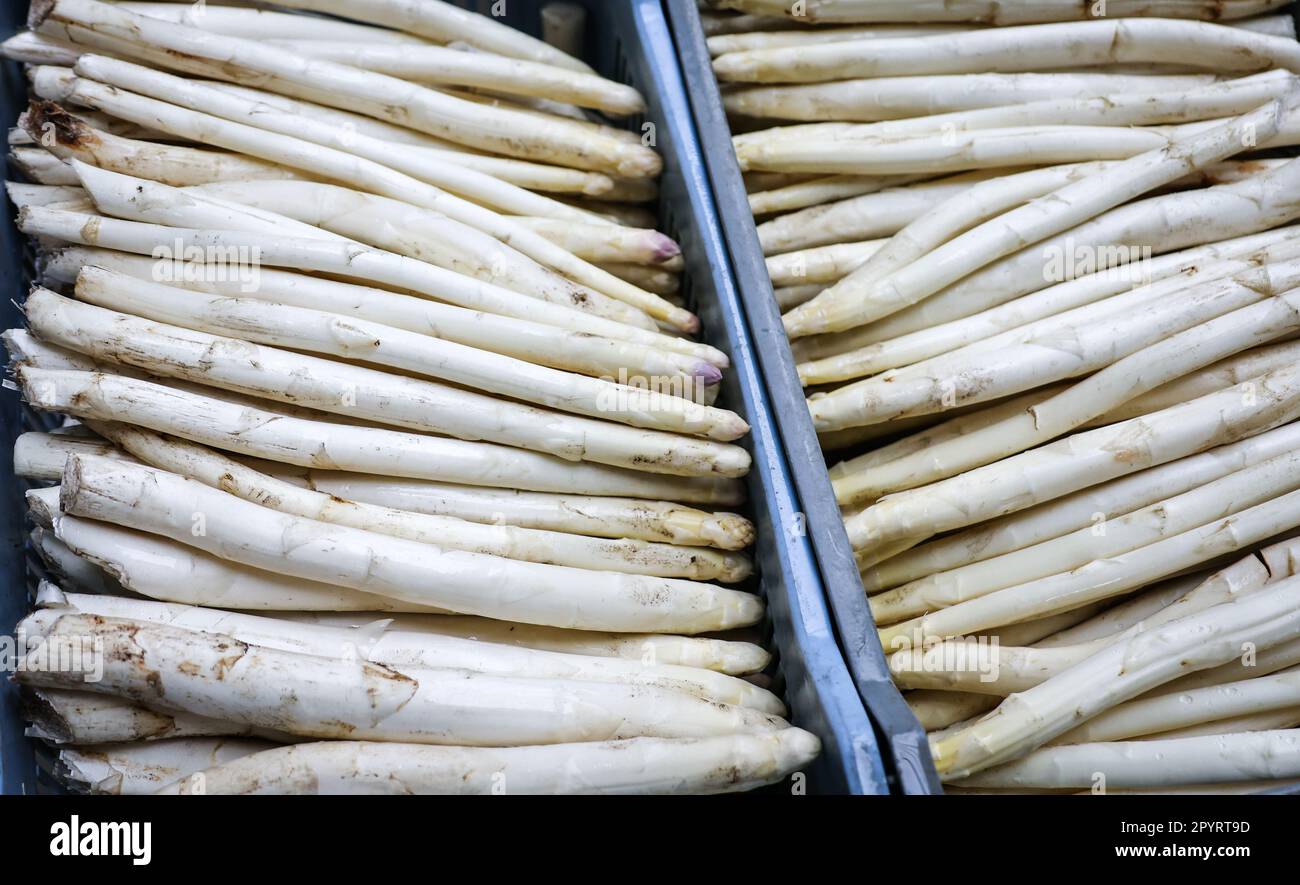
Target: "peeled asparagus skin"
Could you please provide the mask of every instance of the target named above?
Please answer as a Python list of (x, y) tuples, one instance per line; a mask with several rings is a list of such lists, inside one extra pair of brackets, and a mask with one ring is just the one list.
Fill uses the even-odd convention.
[[(317, 581), (467, 613), (552, 626), (632, 632), (659, 631), (693, 634), (750, 625), (762, 617), (763, 605), (754, 595), (696, 582), (574, 569), (446, 550), (426, 544), (282, 514), (172, 474), (108, 459), (72, 456), (65, 471), (60, 508), (67, 513), (149, 531), (238, 562)], [(196, 535), (190, 530), (194, 514), (204, 513), (205, 534)]]
[[(469, 746), (508, 746), (635, 737), (697, 737), (734, 732), (774, 732), (786, 727), (782, 719), (746, 709), (713, 704), (675, 692), (587, 682), (499, 677), (454, 670), (392, 667), (275, 650), (243, 643), (231, 638), (138, 621), (45, 610), (29, 616), (22, 624), (31, 634), (59, 641), (101, 641), (105, 650), (102, 681), (86, 684), (91, 691), (137, 698), (153, 708), (191, 712), (317, 738), (355, 738)], [(22, 667), (21, 682), (42, 687), (65, 687), (81, 675)], [(290, 691), (297, 701), (290, 706), (281, 702)]]
[[(297, 745), (286, 752), (271, 751), (203, 772), (193, 782), (206, 794), (391, 793), (522, 794), (701, 793), (733, 792), (777, 781), (809, 762), (818, 753), (819, 741), (809, 733), (793, 727), (771, 734), (688, 739), (639, 738), (625, 741), (500, 749), (496, 750), (337, 741)], [(170, 793), (188, 792), (186, 783), (167, 788)]]

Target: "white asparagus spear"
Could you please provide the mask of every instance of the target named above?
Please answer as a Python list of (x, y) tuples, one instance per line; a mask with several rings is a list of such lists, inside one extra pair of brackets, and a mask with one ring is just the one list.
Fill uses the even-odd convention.
[[(60, 507), (65, 512), (155, 533), (246, 565), (466, 613), (553, 626), (633, 632), (651, 630), (696, 633), (754, 624), (762, 615), (763, 604), (752, 595), (701, 583), (598, 572), (527, 563), (455, 551), (360, 530), (284, 515), (172, 474), (107, 459), (72, 455), (65, 471)], [(206, 535), (196, 536), (190, 531), (193, 514), (204, 514)]]
[[(203, 111), (367, 159), (500, 212), (592, 221), (591, 213), (568, 206), (549, 197), (534, 194), (498, 175), (505, 173), (577, 193), (604, 194), (612, 192), (614, 184), (607, 176), (503, 158), (484, 157), (451, 149), (455, 146), (430, 138), (428, 143), (408, 143), (397, 126), (269, 93), (232, 87), (228, 84), (187, 80), (137, 65), (88, 54), (78, 60), (78, 71), (93, 80), (106, 81), (198, 111)], [(62, 74), (42, 87), (45, 68), (37, 68), (32, 75), (36, 92), (46, 99), (64, 100), (78, 93), (79, 77)], [(122, 105), (89, 85), (82, 90), (99, 96), (113, 109), (141, 108), (139, 103)]]
[[(151, 322), (37, 290), (25, 302), (33, 330), (43, 339), (94, 358), (125, 363), (152, 373), (230, 389), (247, 394), (306, 405), (391, 426), (495, 442), (563, 457), (656, 473), (685, 476), (743, 476), (749, 468), (749, 454), (737, 446), (543, 411), (417, 379)], [(539, 425), (548, 428), (543, 439), (535, 434)]]
[(267, 42), (310, 58), (326, 60), (421, 83), (454, 85), (487, 89), (508, 94), (541, 97), (604, 111), (616, 116), (625, 116), (645, 111), (644, 101), (635, 89), (600, 77), (544, 64), (434, 46), (411, 46), (323, 40), (275, 39)]
[(1089, 99), (1056, 99), (874, 123), (842, 131), (843, 137), (901, 136), (1023, 126), (1075, 125), (1104, 125), (1127, 126), (1184, 123), (1231, 117), (1246, 113), (1270, 100), (1282, 97), (1295, 75), (1279, 69), (1195, 88), (1170, 92), (1125, 93)]
[(884, 24), (810, 28), (784, 30), (775, 25), (773, 30), (758, 30), (723, 33), (707, 37), (706, 42), (711, 56), (715, 57), (730, 52), (791, 46), (803, 46), (824, 43), (841, 42), (846, 39), (869, 39), (910, 36), (925, 36), (964, 30), (975, 25), (960, 24)]
[(136, 2), (132, 1), (113, 4), (135, 13), (191, 26), (217, 34), (261, 40), (292, 39), (351, 40), (361, 42), (378, 42), (417, 46), (428, 45), (429, 41), (416, 35), (384, 27), (377, 27), (330, 17), (318, 16), (304, 16), (262, 9), (206, 4), (200, 9), (186, 4), (171, 2)]
[(469, 12), (441, 0), (433, 2), (413, 2), (409, 0), (291, 0), (280, 5), (376, 23), (442, 43), (463, 43), (492, 54), (555, 65), (579, 72), (591, 72), (586, 64), (562, 51), (490, 17)]
[[(1045, 168), (996, 178), (980, 183), (942, 203), (918, 218), (887, 240), (869, 260), (842, 277), (852, 276), (854, 289), (860, 293), (868, 286), (883, 280), (975, 226), (1064, 185), (1115, 168), (1113, 163), (1098, 162)], [(816, 304), (826, 307), (831, 295), (824, 301), (813, 302), (815, 306), (788, 312), (788, 334), (816, 334), (817, 318), (812, 316), (808, 333), (802, 330), (803, 314), (816, 311)]]
[[(1067, 385), (1058, 384), (1032, 390), (1021, 395), (1000, 400), (981, 408), (953, 411), (953, 416), (939, 423), (926, 426), (921, 430), (832, 466), (828, 472), (834, 487), (846, 480), (850, 482), (863, 471), (907, 457), (931, 447), (979, 430), (1010, 416), (1018, 414), (1030, 407), (1066, 389)], [(1213, 389), (1230, 386), (1226, 384)]]
[(141, 742), (213, 736), (254, 736), (259, 739), (282, 741), (288, 737), (274, 732), (191, 714), (155, 711), (126, 699), (84, 691), (34, 688), (22, 689), (23, 714), (29, 723), (25, 735), (59, 746), (75, 745), (84, 749), (89, 746), (129, 742)]
[(52, 529), (37, 524), (29, 536), (33, 547), (48, 573), (67, 586), (91, 593), (113, 595), (127, 595), (132, 592), (125, 589), (116, 579), (87, 559), (79, 555), (57, 538)]
[(717, 7), (771, 16), (789, 21), (791, 17), (804, 24), (831, 24), (840, 22), (907, 23), (966, 22), (1002, 25), (1087, 19), (1102, 14), (1119, 17), (1152, 16), (1230, 21), (1259, 14), (1284, 5), (1283, 0), (1117, 0), (1112, 0), (1101, 14), (1096, 8), (1068, 0), (1043, 0), (1030, 4), (1008, 4), (994, 0), (836, 0), (832, 3), (819, 3), (794, 14), (786, 0), (718, 0)]
[(1289, 241), (1300, 235), (1300, 228), (1292, 226), (1144, 259), (1141, 266), (1142, 284), (1133, 290), (1132, 279), (1126, 274), (1104, 269), (1041, 289), (980, 312), (852, 349), (854, 339), (877, 339), (870, 325), (851, 332), (799, 340), (795, 343), (801, 380), (810, 385), (854, 378), (913, 364), (1020, 328), (1023, 333), (1048, 327), (1028, 325), (1057, 315), (1062, 318), (1053, 322), (1069, 322), (1068, 312), (1132, 290), (1131, 300), (1184, 288), (1193, 277), (1198, 282), (1219, 278), (1248, 267), (1248, 262), (1267, 263), (1291, 254)]
[[(1294, 227), (1283, 227), (1156, 257), (1155, 250), (1187, 246), (1194, 225), (1215, 226), (1206, 211), (1211, 203), (1224, 198), (1224, 210), (1235, 215), (1236, 194), (1214, 194), (1214, 189), (1185, 194), (1191, 200), (1150, 207), (1169, 213), (1172, 222), (1160, 230), (1151, 222), (1127, 215), (1123, 206), (1114, 219), (1104, 217), (1077, 228), (1086, 235), (1082, 243), (1069, 233), (1052, 241), (1038, 256), (1037, 279), (1029, 280), (1031, 251), (1000, 261), (938, 295), (877, 322), (850, 331), (794, 341), (799, 359), (821, 360), (814, 365), (805, 364), (810, 377), (841, 378), (873, 373), (876, 361), (910, 374), (956, 358), (1021, 342), (1035, 335), (1056, 333), (1079, 322), (1090, 324), (1151, 303), (1161, 296), (1258, 266), (1295, 257)], [(1136, 239), (1138, 244), (1118, 248), (1100, 243), (1102, 233)], [(1255, 226), (1244, 213), (1237, 217), (1247, 232)], [(994, 287), (1004, 286), (1016, 293), (1009, 299)], [(932, 317), (939, 325), (925, 329), (922, 324)], [(973, 314), (968, 303), (979, 306)]]
[(1003, 702), (994, 714), (931, 745), (936, 766), (943, 781), (956, 780), (1022, 755), (1100, 713), (1184, 673), (1206, 670), (1238, 657), (1243, 641), (1265, 648), (1292, 639), (1300, 633), (1300, 580), (1292, 578), (1244, 595), (1232, 601), (1165, 624), (1109, 646), (1062, 673)]
[[(695, 737), (738, 732), (772, 732), (787, 726), (782, 719), (745, 708), (713, 704), (675, 691), (572, 680), (524, 679), (446, 669), (402, 668), (282, 651), (243, 643), (226, 635), (208, 634), (145, 622), (43, 610), (27, 617), (20, 626), (31, 636), (53, 642), (103, 642), (103, 680), (87, 685), (92, 691), (138, 698), (153, 708), (194, 713), (316, 738), (357, 738), (433, 744), (507, 746), (615, 739), (638, 736)], [(74, 685), (80, 674), (28, 668), (20, 673), (23, 684), (51, 687)], [(281, 699), (292, 693), (297, 702), (287, 706)]]
[(846, 521), (855, 549), (884, 541), (958, 528), (1021, 509), (1112, 478), (1204, 450), (1292, 420), (1300, 403), (1300, 367), (1294, 366), (1271, 373), (1248, 385), (1220, 392), (1143, 417), (1086, 432), (931, 485), (893, 495)]
[(99, 568), (129, 591), (164, 602), (265, 611), (395, 611), (440, 613), (444, 610), (240, 565), (198, 551), (162, 537), (61, 514), (58, 508), (58, 486), (27, 491), (28, 512), (38, 524), (46, 526), (72, 553)]
[(500, 675), (640, 685), (681, 692), (705, 699), (783, 715), (786, 708), (775, 695), (746, 681), (706, 669), (531, 649), (423, 632), (405, 631), (384, 619), (360, 628), (320, 625), (210, 609), (82, 594), (66, 594), (45, 584), (38, 598), (38, 607), (150, 622), (202, 632), (227, 635), (251, 645), (319, 656), (343, 659), (359, 657), (369, 662), (400, 667), (445, 668)]
[(1039, 749), (1022, 759), (957, 781), (958, 786), (1024, 788), (1095, 787), (1098, 773), (1104, 777), (1107, 788), (1144, 788), (1285, 778), (1300, 776), (1300, 733), (1294, 729), (1197, 737), (1090, 743)]
[(915, 184), (889, 188), (857, 197), (782, 215), (759, 224), (757, 230), (764, 254), (769, 256), (810, 247), (830, 245), (847, 240), (858, 241), (891, 236), (927, 212), (975, 184), (978, 179), (964, 174)]
[(15, 34), (0, 44), (0, 56), (25, 64), (42, 65), (61, 65), (72, 66), (80, 54), (80, 50), (73, 45), (32, 31), (24, 31)]
[[(1293, 728), (1300, 723), (1300, 706), (1241, 715), (1174, 729), (1156, 734), (1140, 736), (1135, 740), (1166, 740), (1250, 732), (1261, 732)], [(1286, 782), (1273, 780), (1264, 782), (1253, 790), (1243, 790), (1243, 792), (1258, 792), (1283, 786)]]
[(9, 155), (10, 162), (21, 172), (24, 177), (40, 184), (58, 186), (79, 185), (79, 180), (70, 166), (48, 151), (42, 148), (20, 147), (11, 148)]
[(881, 641), (887, 646), (902, 641), (899, 637), (948, 638), (1052, 613), (1113, 597), (1276, 536), (1300, 526), (1300, 493), (1292, 492), (1208, 524), (1107, 559), (1096, 560), (1076, 570), (1013, 586), (881, 629)]
[[(98, 372), (117, 380), (104, 383), (130, 389), (139, 400), (134, 404), (106, 399), (84, 403), (81, 409), (103, 420), (120, 420), (216, 447), (277, 462), (312, 468), (341, 469), (387, 477), (395, 476), (537, 491), (566, 492), (579, 488), (590, 494), (641, 495), (664, 500), (683, 500), (694, 503), (737, 503), (743, 499), (742, 487), (736, 480), (680, 478), (572, 462), (513, 448), (396, 431), (379, 427), (322, 421), (310, 416), (266, 410), (255, 401), (230, 399), (221, 391), (199, 385), (160, 384), (148, 376), (138, 377), (111, 365), (76, 360), (66, 361), (15, 343), (13, 335), (6, 333), (11, 350), (18, 349), (23, 363), (41, 369), (87, 373)], [(71, 399), (60, 399), (58, 384), (32, 388), (33, 402), (46, 402), (54, 408), (74, 409)]]
[[(708, 669), (732, 675), (757, 673), (768, 666), (772, 656), (761, 647), (750, 642), (659, 634), (605, 633), (544, 627), (469, 616), (398, 614), (390, 618), (396, 629), (434, 634), (564, 653), (619, 658)], [(353, 613), (291, 612), (275, 616), (295, 621), (349, 627), (361, 627), (377, 619), (371, 615)]]
[[(745, 578), (752, 572), (752, 565), (745, 556), (623, 539), (614, 541), (501, 525), (494, 526), (351, 501), (295, 485), (263, 473), (206, 448), (127, 425), (95, 421), (89, 426), (146, 464), (192, 478), (215, 488), (284, 513), (476, 553), (603, 571), (732, 582)], [(53, 383), (39, 380), (40, 370), (23, 369), (27, 384)]]
[(975, 636), (997, 636), (999, 643), (1010, 647), (1033, 646), (1040, 646), (1044, 640), (1110, 610), (1107, 602), (1100, 602), (1042, 618), (999, 627), (991, 631), (981, 632)]
[[(985, 402), (1029, 390), (1040, 384), (1055, 382), (1096, 371), (1182, 332), (1195, 339), (1194, 328), (1258, 304), (1261, 311), (1279, 308), (1278, 318), (1285, 317), (1290, 306), (1275, 300), (1300, 284), (1300, 260), (1292, 259), (1255, 268), (1180, 291), (1176, 299), (1148, 302), (1122, 313), (1105, 306), (1107, 313), (1090, 323), (1066, 324), (995, 351), (980, 346), (810, 397), (809, 406), (816, 428), (825, 432), (899, 417), (940, 412), (957, 405)], [(1077, 342), (1078, 352), (1067, 354), (1053, 350), (1066, 341)], [(1268, 340), (1267, 331), (1249, 340), (1248, 347)], [(1122, 401), (1106, 403), (1105, 408), (1120, 405)], [(1219, 323), (1233, 326), (1236, 318)]]
[(273, 266), (335, 274), (404, 291), (413, 292), (464, 307), (656, 347), (708, 360), (716, 365), (726, 366), (728, 358), (717, 349), (682, 338), (633, 327), (562, 305), (554, 305), (456, 274), (417, 260), (360, 245), (231, 231), (206, 231), (146, 224), (28, 205), (19, 213), (23, 231), (72, 243), (153, 256), (161, 248), (161, 257), (218, 256), (218, 261), (238, 264), (237, 256), (257, 255), (259, 262)]
[(1042, 648), (1002, 645), (1000, 627), (985, 632), (986, 640), (956, 639), (910, 648), (908, 642), (895, 638), (892, 643), (899, 651), (890, 657), (890, 669), (899, 687), (970, 691), (983, 694), (1007, 695), (1033, 687), (1077, 664), (1107, 646), (1258, 590), (1269, 582), (1270, 574), (1254, 556), (1247, 556), (1214, 573), (1166, 607), (1157, 611), (1121, 632), (1103, 636), (1085, 643)]
[[(1122, 291), (1148, 283), (1145, 273), (1148, 258), (1166, 252), (1261, 232), (1293, 220), (1300, 211), (1300, 163), (1290, 162), (1239, 182), (1152, 197), (1114, 209), (1086, 223), (991, 264), (929, 298), (863, 328), (843, 334), (844, 338), (835, 342), (837, 349), (848, 349), (887, 340), (943, 322), (964, 318), (1057, 283), (1100, 272)], [(978, 345), (985, 348), (995, 343), (991, 339)], [(1123, 302), (1109, 302), (1103, 312)]]
[(1289, 668), (1277, 674), (1180, 693), (1138, 698), (1118, 706), (1061, 735), (1053, 743), (1057, 745), (1123, 740), (1162, 733), (1246, 715), (1279, 711), (1300, 705), (1300, 669)]
[(753, 216), (757, 216), (784, 213), (877, 192), (887, 187), (905, 183), (910, 179), (922, 176), (875, 176), (833, 175), (802, 180), (775, 189), (750, 193), (747, 199)]
[(57, 35), (74, 43), (146, 60), (162, 67), (216, 75), (215, 79), (251, 78), (276, 91), (385, 118), (464, 144), (526, 159), (539, 159), (635, 177), (657, 174), (663, 166), (655, 152), (638, 144), (601, 136), (557, 118), (545, 119), (477, 104), (385, 75), (307, 58), (278, 47), (236, 37), (210, 35), (193, 28), (141, 16), (92, 0), (56, 0), (37, 4), (28, 24), (47, 33), (52, 25)]
[[(255, 569), (217, 558), (161, 537), (70, 516), (58, 512), (58, 487), (27, 492), (34, 519), (48, 526), (72, 551), (117, 576), (123, 586), (146, 597), (170, 603), (273, 613), (276, 617), (357, 628), (387, 617), (399, 629), (571, 654), (616, 658), (708, 669), (736, 676), (766, 669), (772, 657), (758, 645), (740, 641), (645, 633), (606, 633), (544, 627), (475, 617), (434, 614), (438, 609)], [(132, 739), (128, 736), (101, 740)]]
[(1141, 75), (1110, 73), (1104, 68), (1070, 73), (973, 73), (957, 75), (853, 79), (811, 84), (744, 87), (726, 91), (722, 100), (728, 112), (764, 118), (804, 121), (831, 120), (869, 122), (920, 117), (994, 107), (1003, 107), (1042, 101), (1094, 99), (1101, 96), (1195, 89), (1213, 84), (1217, 79), (1209, 74)]
[(807, 765), (821, 749), (816, 737), (795, 727), (769, 734), (743, 734), (694, 739), (637, 738), (632, 740), (498, 749), (417, 746), (405, 744), (341, 741), (299, 744), (284, 751), (268, 751), (198, 773), (194, 779), (167, 788), (172, 793), (251, 794), (549, 794), (727, 793), (774, 783)]
[(934, 732), (975, 717), (996, 707), (1000, 699), (996, 696), (971, 693), (921, 689), (904, 694), (904, 699), (922, 727), (928, 732)]
[[(960, 446), (948, 439), (925, 450), (843, 477), (835, 489), (842, 504), (873, 500), (889, 492), (917, 486), (954, 475), (1047, 442), (1088, 423), (1091, 417), (1103, 416), (1145, 391), (1220, 359), (1300, 328), (1300, 291), (1294, 291), (1227, 313), (1120, 357), (1087, 378), (1028, 407), (1025, 411), (969, 432)], [(1233, 386), (1231, 382), (1139, 411), (1133, 416), (1116, 416), (1114, 420), (1126, 420)], [(1280, 359), (1272, 366), (1246, 376), (1242, 382), (1298, 361), (1291, 359)], [(1049, 370), (1039, 380), (1055, 380)]]
[(731, 441), (748, 432), (748, 425), (734, 413), (702, 405), (681, 397), (551, 369), (452, 342), (345, 315), (249, 299), (219, 296), (147, 282), (95, 267), (85, 267), (79, 272), (75, 295), (83, 301), (144, 318), (257, 343), (381, 365), (515, 399), (526, 400), (561, 411), (635, 426)]
[(1104, 526), (1107, 520), (1120, 517), (1174, 495), (1184, 493), (1239, 470), (1280, 455), (1300, 444), (1300, 425), (1287, 424), (1235, 442), (1103, 483), (912, 549), (874, 567), (862, 575), (868, 591), (887, 589), (925, 576), (1035, 545), (1090, 525)]
[[(532, 210), (531, 214), (549, 217), (558, 213), (560, 217), (589, 217), (590, 213), (524, 190), (596, 196), (613, 191), (613, 180), (603, 174), (481, 153), (418, 131), (363, 115), (232, 83), (204, 81), (208, 88), (276, 109), (295, 116), (332, 124), (346, 137), (354, 134), (359, 137), (350, 143), (355, 151), (381, 149), (386, 145), (403, 145), (403, 150), (387, 150), (370, 158), (384, 157), (396, 169), (401, 165), (399, 158), (405, 155), (426, 160), (421, 166), (402, 170), (416, 177), (423, 175), (450, 175), (447, 171), (428, 168), (435, 160), (474, 170), (515, 186), (509, 194), (514, 198), (542, 208)], [(506, 199), (506, 193), (497, 190), (493, 200)], [(324, 131), (308, 127), (313, 136)], [(491, 204), (484, 191), (485, 204)], [(299, 126), (291, 132), (304, 131)], [(450, 184), (453, 178), (442, 178)]]
[[(830, 138), (782, 139), (766, 143), (738, 145), (737, 156), (742, 169), (820, 175), (843, 174), (880, 176), (953, 173), (968, 170), (989, 172), (1010, 167), (1058, 164), (1099, 160), (1121, 161), (1168, 145), (1184, 127), (1199, 127), (1206, 124), (1194, 123), (1176, 127), (1124, 127), (1052, 125), (990, 128), (939, 134), (852, 137), (842, 134)], [(1274, 136), (1258, 143), (1262, 147), (1288, 147), (1300, 138), (1294, 126), (1288, 124)]]
[[(1167, 607), (1212, 576), (1208, 571), (1198, 571), (1149, 585), (1119, 604), (1111, 606), (1071, 627), (1035, 642), (1038, 648), (1051, 648), (1084, 643), (1118, 634), (1154, 615)], [(1260, 562), (1258, 567), (1266, 572)]]
[[(68, 99), (135, 120), (151, 120), (161, 129), (300, 169), (446, 214), (452, 220), (464, 223), (509, 244), (525, 255), (573, 279), (573, 302), (581, 306), (582, 285), (592, 284), (600, 292), (654, 307), (659, 299), (605, 273), (501, 215), (383, 165), (337, 149), (137, 95), (78, 77), (67, 93)], [(284, 115), (257, 113), (256, 107), (232, 96), (209, 92), (208, 104), (214, 101), (237, 105), (230, 116), (252, 116), (263, 125)], [(59, 128), (57, 111), (51, 115), (59, 151), (74, 151), (77, 143), (75, 133)], [(176, 83), (155, 90), (174, 99), (200, 87), (175, 77)], [(661, 312), (677, 318), (684, 329), (689, 331), (699, 327), (659, 305)], [(163, 76), (139, 66), (128, 66), (131, 71), (149, 77)], [(310, 121), (290, 121), (296, 130), (307, 127)], [(39, 127), (44, 117), (36, 116), (28, 124)], [(622, 316), (625, 321), (633, 321), (635, 309)], [(115, 63), (110, 59), (99, 59), (104, 67)], [(91, 64), (96, 58), (86, 57), (79, 64)], [(623, 307), (638, 307), (630, 302)]]
[(1284, 115), (1292, 113), (1298, 92), (1288, 90), (1283, 98), (1266, 103), (1226, 124), (1114, 165), (1045, 193), (1041, 199), (1016, 208), (963, 232), (925, 253), (925, 261), (901, 266), (883, 277), (875, 270), (852, 274), (813, 301), (787, 315), (785, 326), (791, 337), (839, 330), (871, 322), (925, 298), (991, 262), (1082, 223), (1154, 189), (1246, 149), (1254, 131), (1265, 141), (1277, 132)]
[(183, 738), (155, 742), (107, 744), (91, 748), (71, 747), (58, 751), (54, 777), (72, 791), (102, 795), (142, 795), (151, 794), (203, 770), (233, 762), (241, 758), (274, 748), (275, 744), (265, 740), (230, 738)]
[(790, 252), (766, 258), (766, 268), (774, 286), (784, 286), (835, 282), (853, 272), (871, 260), (889, 240), (876, 239), (859, 242), (849, 242)]
[(1084, 566), (1089, 562), (1131, 551), (1300, 488), (1300, 460), (1287, 453), (1131, 513), (1106, 525), (1105, 534), (1097, 535), (1090, 526), (1037, 545), (913, 581), (871, 598), (870, 605), (876, 624), (889, 624), (933, 610), (983, 596), (1003, 588)]
[[(90, 126), (69, 115), (54, 116), (51, 108), (41, 104), (38, 113), (20, 117), (20, 123), (32, 119), (34, 131), (41, 133), (45, 126), (60, 126), (74, 135), (77, 154), (95, 163), (108, 162), (131, 170), (138, 176), (178, 186), (194, 185), (226, 180), (256, 180), (299, 179), (310, 176), (288, 167), (240, 154), (129, 139)], [(44, 140), (50, 150), (59, 151), (61, 142), (57, 137)]]
[[(732, 513), (713, 513), (666, 502), (638, 499), (533, 493), (509, 489), (494, 489), (331, 471), (286, 469), (286, 465), (263, 461), (259, 466), (275, 477), (333, 496), (369, 504), (496, 525), (501, 524), (603, 538), (638, 540), (740, 551), (754, 542), (754, 528), (748, 519)], [(130, 458), (106, 441), (30, 432), (20, 435), (14, 445), (14, 474), (30, 479), (58, 481), (68, 455), (75, 452)]]
[(674, 270), (681, 270), (681, 251), (677, 244), (668, 237), (656, 231), (631, 228), (616, 228), (612, 230), (605, 224), (580, 223), (542, 218), (520, 218), (517, 222), (580, 257), (592, 262), (623, 262), (646, 265), (662, 265)]
[(1300, 360), (1300, 340), (1291, 339), (1255, 347), (1224, 359), (1159, 386), (1094, 419), (1082, 427), (1091, 427), (1129, 418), (1154, 411), (1244, 382), (1290, 363)]
[(43, 278), (62, 283), (74, 283), (81, 268), (90, 264), (133, 277), (231, 297), (243, 297), (349, 315), (545, 365), (596, 377), (618, 377), (619, 371), (660, 381), (664, 390), (689, 393), (693, 387), (717, 384), (722, 372), (710, 362), (630, 342), (571, 332), (553, 326), (475, 311), (386, 290), (268, 268), (258, 268), (257, 287), (219, 272), (221, 265), (150, 258), (102, 249), (71, 246), (42, 254)]
[(1300, 69), (1300, 52), (1292, 40), (1199, 22), (1148, 20), (1138, 18), (985, 29), (926, 37), (851, 41), (817, 46), (749, 51), (722, 56), (713, 60), (713, 70), (720, 80), (750, 82), (813, 82), (865, 77), (888, 77), (985, 72), (1020, 72), (1072, 66), (1088, 67), (1119, 63), (1171, 63), (1221, 71), (1257, 72), (1273, 68)]

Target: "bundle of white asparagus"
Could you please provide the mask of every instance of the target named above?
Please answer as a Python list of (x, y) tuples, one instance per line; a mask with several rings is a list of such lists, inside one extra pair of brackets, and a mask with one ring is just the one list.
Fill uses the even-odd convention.
[(1300, 578), (1295, 567), (1300, 501), (1300, 158), (1300, 50), (1290, 12), (1271, 0), (1070, 3), (712, 0), (702, 3), (711, 53), (770, 276), (876, 624), (898, 686), (928, 732), (940, 778), (960, 790), (1224, 790), (1300, 774)]
[(29, 28), (0, 49), (27, 66), (33, 101), (9, 135), (12, 158), (29, 180), (7, 185), (22, 230), (36, 240), (41, 277), (23, 305), (28, 327), (4, 332), (14, 382), (30, 406), (66, 417), (64, 430), (22, 435), (15, 448), (17, 474), (46, 484), (28, 494), (33, 544), (50, 577), (21, 631), (19, 670), (35, 736), (57, 747), (56, 771), (71, 788), (100, 792), (726, 792), (774, 783), (806, 767), (819, 751), (817, 737), (787, 724), (758, 636), (765, 609), (752, 581), (753, 524), (743, 516), (747, 422), (716, 401), (727, 355), (695, 338), (700, 324), (677, 296), (684, 261), (675, 242), (653, 228), (659, 155), (617, 120), (646, 110), (636, 89), (603, 78), (565, 51), (581, 31), (567, 6), (545, 16), (553, 45), (437, 0), (287, 0), (307, 15), (235, 5), (33, 0)]

